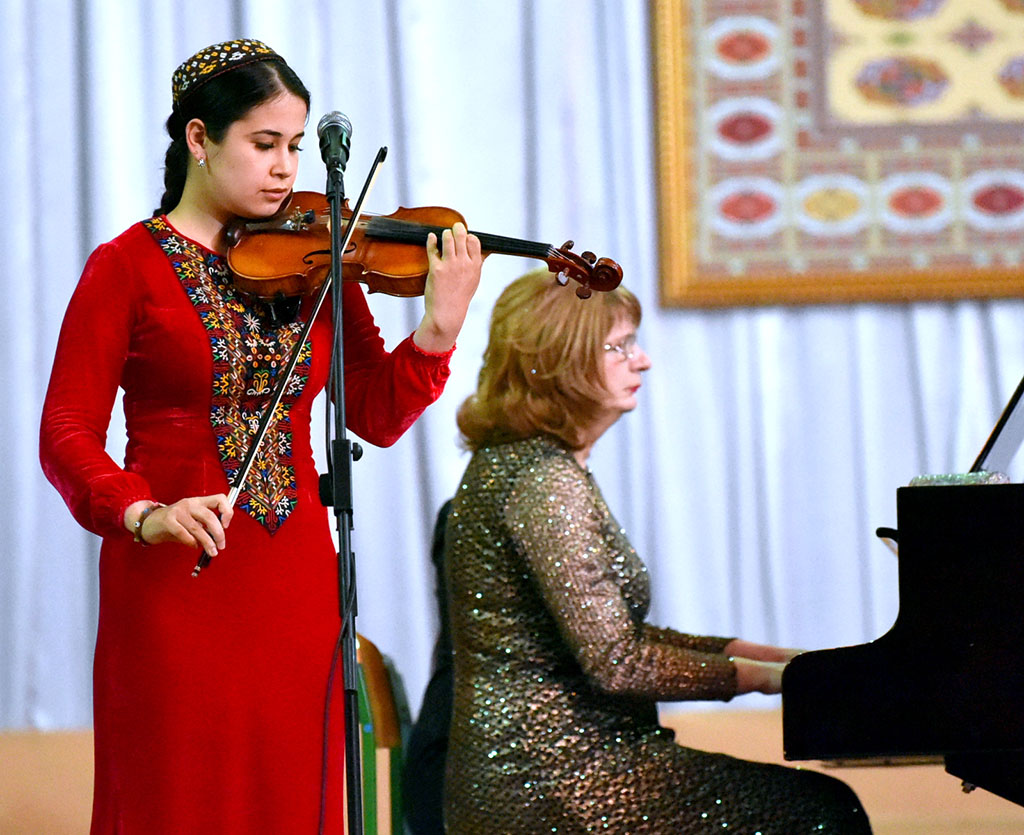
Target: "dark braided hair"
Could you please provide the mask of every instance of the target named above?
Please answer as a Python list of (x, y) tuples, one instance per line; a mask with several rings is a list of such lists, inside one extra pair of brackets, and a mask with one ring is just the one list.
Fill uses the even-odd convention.
[(193, 119), (199, 119), (205, 124), (207, 134), (212, 141), (221, 142), (232, 124), (245, 116), (254, 108), (287, 91), (303, 99), (309, 111), (310, 94), (295, 72), (282, 60), (276, 58), (242, 65), (209, 79), (189, 92), (174, 109), (165, 124), (171, 141), (165, 155), (164, 182), (165, 191), (153, 215), (167, 214), (180, 202), (183, 193), (190, 155), (185, 138), (185, 126)]

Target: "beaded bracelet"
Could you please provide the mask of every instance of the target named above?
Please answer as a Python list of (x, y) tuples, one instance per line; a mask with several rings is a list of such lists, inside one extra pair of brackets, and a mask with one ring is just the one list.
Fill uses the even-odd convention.
[(133, 526), (133, 533), (134, 541), (146, 547), (149, 544), (142, 538), (142, 527), (145, 521), (152, 512), (158, 508), (167, 506), (161, 503), (155, 503), (143, 509)]

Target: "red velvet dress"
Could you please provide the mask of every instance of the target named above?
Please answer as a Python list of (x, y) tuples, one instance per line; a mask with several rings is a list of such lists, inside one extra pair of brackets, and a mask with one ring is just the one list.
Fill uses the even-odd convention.
[[(141, 546), (121, 524), (125, 507), (142, 498), (170, 503), (180, 498), (229, 491), (228, 472), (240, 456), (237, 431), (250, 423), (254, 405), (269, 395), (268, 380), (280, 365), (259, 340), (268, 327), (235, 298), (242, 335), (216, 310), (224, 311), (224, 299), (188, 271), (203, 273), (202, 261), (223, 272), (223, 259), (180, 237), (165, 225), (163, 242), (139, 223), (92, 254), (67, 310), (41, 421), (41, 459), (44, 470), (82, 526), (103, 537), (100, 561), (100, 612), (94, 671), (95, 786), (92, 833), (167, 833), (316, 833), (320, 811), (326, 692), (339, 626), (336, 556), (329, 513), (319, 502), (309, 434), (310, 405), (327, 380), (332, 328), (328, 303), (312, 329), (298, 382), (273, 433), (271, 448), (255, 468), (270, 487), (242, 493), (227, 535), (227, 545), (198, 579), (190, 576), (198, 551), (178, 545)], [(353, 432), (378, 446), (393, 443), (441, 391), (448, 375), (448, 357), (421, 352), (408, 338), (388, 355), (358, 285), (348, 284), (343, 292), (347, 422)], [(342, 681), (337, 670), (330, 719), (325, 831), (342, 833), (343, 739)], [(103, 451), (117, 387), (123, 388), (128, 444), (123, 468)], [(183, 267), (172, 266), (174, 252), (188, 254)], [(252, 373), (239, 379), (237, 359)]]

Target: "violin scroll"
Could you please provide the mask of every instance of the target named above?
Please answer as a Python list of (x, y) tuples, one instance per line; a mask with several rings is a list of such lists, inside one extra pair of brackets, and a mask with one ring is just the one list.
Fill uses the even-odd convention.
[(565, 284), (570, 277), (580, 285), (576, 289), (577, 296), (582, 299), (587, 299), (592, 295), (592, 291), (607, 292), (618, 287), (622, 279), (622, 270), (620, 265), (607, 257), (598, 258), (593, 252), (585, 251), (581, 254), (572, 252), (574, 241), (568, 240), (559, 249), (553, 249), (551, 254), (545, 260), (550, 270), (558, 275), (560, 283)]

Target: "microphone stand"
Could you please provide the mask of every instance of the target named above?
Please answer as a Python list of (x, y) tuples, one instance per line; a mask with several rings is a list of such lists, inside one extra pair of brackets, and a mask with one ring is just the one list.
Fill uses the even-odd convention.
[[(334, 331), (330, 376), (330, 397), (327, 402), (328, 426), (333, 426), (333, 437), (328, 448), (328, 472), (320, 477), (320, 495), (323, 503), (334, 508), (338, 538), (338, 571), (340, 615), (342, 624), (341, 649), (344, 689), (346, 791), (349, 835), (360, 835), (364, 831), (359, 729), (357, 657), (355, 618), (357, 613), (354, 553), (351, 544), (351, 533), (353, 526), (352, 463), (362, 456), (362, 447), (347, 440), (345, 422), (342, 260), (365, 198), (387, 153), (383, 146), (378, 152), (359, 198), (342, 236), (344, 195), (341, 164), (328, 165), (326, 196), (330, 208), (331, 230), (331, 268), (327, 281), (332, 289)], [(334, 421), (329, 421), (332, 402)]]

